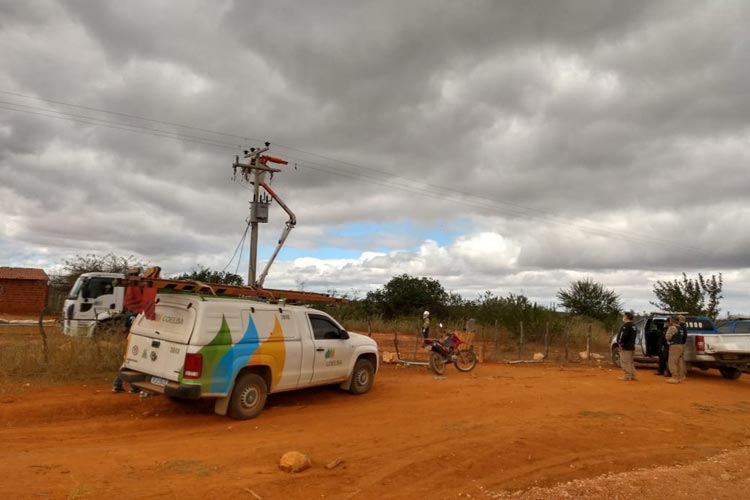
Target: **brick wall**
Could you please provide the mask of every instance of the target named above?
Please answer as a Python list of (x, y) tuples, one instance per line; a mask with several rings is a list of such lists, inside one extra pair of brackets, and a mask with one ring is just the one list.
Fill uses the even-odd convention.
[(0, 279), (0, 313), (15, 314), (31, 314), (35, 315), (39, 314), (46, 304), (47, 296), (47, 282), (38, 280), (16, 279)]

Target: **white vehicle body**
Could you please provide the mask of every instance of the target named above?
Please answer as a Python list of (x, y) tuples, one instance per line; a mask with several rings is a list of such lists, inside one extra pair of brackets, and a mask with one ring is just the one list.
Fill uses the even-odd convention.
[(123, 313), (124, 287), (117, 285), (117, 280), (124, 278), (124, 275), (117, 273), (92, 272), (83, 274), (77, 279), (64, 303), (63, 310), (63, 331), (65, 335), (74, 336), (91, 336), (99, 322), (107, 321)]
[[(343, 388), (359, 394), (369, 390), (378, 367), (377, 343), (369, 337), (348, 332), (326, 313), (305, 307), (273, 304), (238, 298), (209, 297), (193, 294), (160, 293), (157, 297), (155, 316), (150, 320), (142, 313), (134, 320), (129, 335), (122, 378), (147, 392), (188, 399), (217, 398), (216, 412), (239, 418), (251, 418), (261, 411), (267, 394), (327, 384), (339, 384)], [(255, 382), (248, 388), (246, 383), (250, 378)]]
[[(687, 315), (686, 327), (688, 335), (684, 347), (684, 357), (688, 366), (704, 369), (718, 369), (724, 378), (735, 379), (739, 377), (742, 370), (750, 366), (750, 333), (722, 333), (708, 317)], [(655, 314), (635, 321), (636, 335), (634, 358), (636, 362), (651, 363), (658, 363), (658, 344), (659, 330), (665, 328), (669, 314)], [(615, 365), (620, 366), (618, 333), (614, 333), (611, 339), (612, 358)]]

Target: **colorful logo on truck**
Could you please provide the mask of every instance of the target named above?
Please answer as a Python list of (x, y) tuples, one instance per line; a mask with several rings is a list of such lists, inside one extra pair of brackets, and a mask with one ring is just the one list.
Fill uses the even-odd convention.
[(342, 365), (342, 359), (335, 359), (335, 348), (328, 348), (325, 353), (325, 366), (329, 367)]
[(201, 382), (203, 392), (216, 394), (227, 393), (231, 387), (234, 373), (243, 366), (252, 365), (270, 366), (272, 378), (269, 390), (277, 385), (283, 374), (286, 356), (286, 348), (282, 328), (276, 317), (273, 329), (265, 340), (261, 341), (258, 331), (252, 316), (250, 316), (246, 331), (239, 342), (233, 343), (230, 329), (224, 316), (219, 330), (211, 342), (199, 351), (203, 356), (203, 376)]

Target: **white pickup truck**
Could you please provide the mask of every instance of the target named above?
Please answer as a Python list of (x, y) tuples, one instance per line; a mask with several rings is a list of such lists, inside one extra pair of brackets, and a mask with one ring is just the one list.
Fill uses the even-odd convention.
[[(725, 379), (737, 379), (750, 362), (750, 334), (734, 333), (722, 333), (709, 318), (701, 316), (686, 316), (688, 336), (685, 346), (685, 359), (688, 366), (703, 369), (717, 368)], [(665, 313), (654, 313), (636, 321), (634, 325), (637, 331), (634, 359), (639, 362), (658, 363), (658, 342), (660, 331), (664, 329), (667, 318), (676, 315)], [(619, 357), (618, 332), (611, 337), (611, 348), (613, 363), (620, 367)]]
[(157, 297), (155, 314), (150, 320), (143, 312), (136, 318), (129, 333), (124, 364), (121, 373), (123, 379), (143, 391), (184, 399), (215, 398), (215, 413), (241, 419), (253, 418), (262, 411), (268, 394), (320, 385), (337, 384), (354, 394), (363, 394), (371, 389), (378, 366), (377, 343), (369, 337), (348, 332), (326, 313), (305, 307), (273, 304), (238, 298), (222, 298), (191, 294), (160, 293)]

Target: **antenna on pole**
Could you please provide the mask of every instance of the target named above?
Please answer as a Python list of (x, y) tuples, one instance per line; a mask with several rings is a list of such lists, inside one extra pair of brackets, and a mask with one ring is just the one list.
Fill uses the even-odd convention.
[[(284, 165), (289, 164), (285, 160), (264, 154), (270, 149), (270, 143), (266, 142), (263, 148), (252, 148), (244, 151), (244, 158), (249, 161), (241, 164), (237, 155), (233, 164), (234, 177), (235, 181), (239, 168), (240, 180), (253, 185), (253, 195), (250, 205), (250, 214), (249, 221), (251, 226), (250, 245), (250, 258), (248, 272), (248, 285), (254, 287), (261, 288), (270, 267), (278, 254), (288, 235), (296, 224), (296, 217), (272, 189), (266, 184), (265, 179), (268, 174), (272, 177), (274, 173), (282, 171), (280, 169), (267, 166), (268, 162)], [(257, 255), (259, 223), (268, 223), (268, 210), (272, 199), (276, 200), (287, 213), (289, 217), (275, 250), (257, 281)]]

